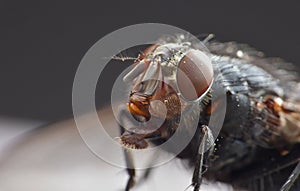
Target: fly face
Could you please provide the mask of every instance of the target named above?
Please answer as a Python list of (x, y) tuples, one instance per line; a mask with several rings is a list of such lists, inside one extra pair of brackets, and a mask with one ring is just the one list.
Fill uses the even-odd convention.
[[(191, 103), (199, 105), (199, 103), (209, 90), (213, 81), (213, 68), (209, 58), (206, 54), (198, 50), (192, 49), (189, 44), (171, 43), (167, 43), (161, 45), (155, 44), (146, 49), (138, 58), (133, 69), (122, 79), (127, 82), (133, 82), (133, 87), (131, 91), (127, 105), (127, 109), (136, 121), (146, 124), (136, 127), (130, 127), (121, 137), (121, 141), (123, 145), (132, 148), (144, 148), (149, 144), (139, 144), (149, 138), (156, 139), (167, 140), (174, 133), (178, 126), (181, 114)], [(161, 121), (165, 121), (158, 127), (155, 123), (155, 119), (159, 119)], [(145, 133), (145, 129), (152, 129), (149, 132)], [(144, 133), (140, 133), (143, 129)]]

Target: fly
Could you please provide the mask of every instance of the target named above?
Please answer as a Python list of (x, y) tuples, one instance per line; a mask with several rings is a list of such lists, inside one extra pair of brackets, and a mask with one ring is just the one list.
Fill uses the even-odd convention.
[[(159, 145), (170, 139), (177, 129), (180, 118), (188, 118), (192, 116), (181, 114), (190, 107), (180, 102), (184, 99), (186, 103), (197, 103), (200, 111), (198, 126), (195, 134), (185, 149), (177, 155), (177, 157), (189, 160), (194, 168), (194, 172), (191, 184), (195, 191), (199, 191), (203, 176), (207, 178), (230, 183), (239, 188), (251, 190), (280, 190), (285, 191), (299, 189), (300, 157), (299, 145), (300, 139), (300, 90), (299, 79), (292, 65), (277, 58), (267, 58), (261, 53), (246, 45), (233, 42), (223, 43), (212, 41), (206, 39), (202, 41), (206, 48), (200, 50), (185, 38), (177, 38), (164, 40), (150, 46), (141, 53), (134, 63), (133, 68), (123, 79), (133, 84), (126, 107), (119, 114), (120, 120), (126, 120), (129, 114), (136, 120), (142, 123), (154, 118), (163, 119), (163, 124), (156, 128), (154, 123), (143, 127), (139, 126), (125, 127), (120, 124), (121, 134), (120, 141), (125, 150), (147, 148), (150, 144)], [(218, 83), (226, 95), (226, 113), (223, 126), (213, 146), (205, 153), (204, 143), (214, 141), (208, 121), (211, 115), (224, 106), (218, 99), (212, 103), (213, 87)], [(127, 191), (135, 185), (135, 168), (127, 168), (129, 178), (125, 190)], [(130, 152), (125, 151), (126, 163), (133, 167), (133, 162)], [(158, 100), (161, 104), (156, 104), (152, 100)], [(179, 133), (189, 133), (188, 129)], [(165, 107), (166, 113), (162, 112)]]

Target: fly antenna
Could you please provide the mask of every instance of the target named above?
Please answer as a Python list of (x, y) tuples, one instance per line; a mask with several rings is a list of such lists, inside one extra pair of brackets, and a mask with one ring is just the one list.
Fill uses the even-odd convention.
[(122, 62), (130, 60), (138, 61), (139, 56), (137, 57), (135, 57), (127, 56), (125, 51), (125, 57), (122, 53), (121, 51), (120, 53), (111, 57), (110, 58), (110, 59), (124, 61)]
[(139, 59), (135, 57), (123, 56), (112, 56), (111, 59), (125, 61), (132, 60), (136, 60)]

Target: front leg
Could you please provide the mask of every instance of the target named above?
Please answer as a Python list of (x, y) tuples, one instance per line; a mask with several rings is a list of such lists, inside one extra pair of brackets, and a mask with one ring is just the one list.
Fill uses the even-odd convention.
[[(201, 134), (199, 139), (199, 143), (198, 152), (196, 157), (195, 166), (192, 179), (192, 186), (194, 186), (194, 191), (198, 191), (200, 190), (200, 186), (202, 182), (203, 168), (205, 166), (204, 161), (204, 156), (206, 149), (206, 148), (210, 147), (213, 142), (214, 141), (213, 136), (208, 126), (203, 125), (201, 130)], [(210, 150), (212, 149), (210, 148), (209, 148)]]
[(118, 117), (120, 132), (121, 135), (119, 139), (120, 139), (120, 143), (124, 146), (123, 150), (126, 164), (126, 170), (129, 176), (126, 186), (125, 191), (129, 191), (135, 184), (135, 180), (136, 172), (134, 164), (133, 155), (132, 157), (131, 149), (143, 149), (148, 147), (148, 143), (145, 139), (154, 137), (159, 136), (159, 132), (155, 132), (157, 131), (142, 134), (134, 133), (136, 128), (132, 128), (127, 130), (123, 127), (126, 125), (130, 125), (131, 124), (126, 124), (126, 120), (131, 119), (130, 114), (125, 107), (121, 107), (120, 110)]
[[(129, 176), (125, 189), (125, 191), (129, 191), (134, 185), (135, 183), (135, 179), (136, 171), (134, 167), (134, 163), (132, 155), (130, 151), (130, 150), (124, 148), (123, 150), (126, 164), (127, 168), (126, 169), (127, 173)], [(125, 132), (124, 128), (120, 125), (119, 126), (121, 134), (121, 135)]]
[[(125, 186), (125, 191), (129, 191), (135, 184), (135, 181), (136, 171), (134, 167), (134, 163), (132, 155), (129, 149), (123, 148), (124, 155), (126, 164), (126, 170), (129, 177), (127, 181), (126, 188)], [(120, 134), (122, 135), (126, 132), (123, 126), (123, 122), (126, 117), (126, 108), (121, 108), (118, 117), (119, 120), (118, 120), (120, 124), (119, 123)]]
[[(136, 171), (134, 167), (132, 168), (126, 168), (126, 170), (129, 176), (129, 178), (128, 178), (126, 186), (125, 191), (129, 191), (135, 184), (135, 181)], [(129, 165), (132, 166), (134, 165), (133, 162), (132, 156), (129, 151), (128, 153), (127, 150), (124, 150), (124, 153), (127, 166)]]

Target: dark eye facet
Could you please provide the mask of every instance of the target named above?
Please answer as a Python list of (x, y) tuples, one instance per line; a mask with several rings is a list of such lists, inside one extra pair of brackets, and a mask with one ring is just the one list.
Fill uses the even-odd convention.
[(212, 64), (209, 57), (202, 52), (198, 50), (192, 50), (188, 51), (178, 64), (177, 74), (176, 78), (179, 91), (184, 98), (189, 101), (196, 100), (206, 93), (213, 81), (213, 69)]

